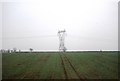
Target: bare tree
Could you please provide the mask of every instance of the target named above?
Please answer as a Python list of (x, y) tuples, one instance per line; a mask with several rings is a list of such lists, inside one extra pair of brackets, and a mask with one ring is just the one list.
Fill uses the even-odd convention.
[(3, 49), (1, 49), (1, 53), (5, 53), (5, 50)]
[(17, 49), (18, 48), (13, 48), (13, 52), (16, 53)]
[(3, 49), (2, 50), (1, 48), (0, 53), (3, 53)]
[(33, 49), (32, 48), (28, 49), (31, 51), (29, 52), (33, 52)]
[(19, 54), (21, 52), (20, 48), (19, 50)]
[(8, 48), (7, 53), (10, 53), (10, 49), (9, 50)]
[(10, 49), (11, 53), (15, 52), (12, 50), (11, 50)]

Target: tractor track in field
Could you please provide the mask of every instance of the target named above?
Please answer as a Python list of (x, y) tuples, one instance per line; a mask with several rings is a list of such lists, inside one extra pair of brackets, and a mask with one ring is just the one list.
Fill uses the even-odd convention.
[(61, 54), (59, 53), (61, 59), (61, 63), (64, 70), (65, 78), (66, 79), (68, 79), (67, 71), (66, 71), (64, 62), (63, 61)]
[(73, 65), (67, 57), (67, 56), (63, 54), (66, 59), (69, 63), (71, 67), (79, 78), (79, 79), (84, 80), (82, 79), (86, 79), (86, 78), (82, 76), (78, 73)]
[[(81, 80), (85, 80), (86, 78), (85, 77), (80, 75), (76, 70), (72, 63), (70, 61), (64, 53), (63, 55), (65, 59), (66, 59), (73, 70), (79, 78)], [(61, 57), (62, 59), (62, 56)]]

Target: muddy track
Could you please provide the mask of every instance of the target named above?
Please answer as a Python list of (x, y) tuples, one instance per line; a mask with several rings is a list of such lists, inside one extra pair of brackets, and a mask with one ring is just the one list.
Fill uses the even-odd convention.
[(86, 79), (86, 78), (82, 76), (78, 73), (73, 65), (64, 53), (63, 55), (64, 57), (68, 62), (73, 70), (79, 78), (79, 79), (83, 80)]
[(64, 62), (63, 61), (61, 54), (59, 53), (61, 59), (61, 63), (64, 70), (65, 78), (66, 79), (68, 79), (67, 71), (66, 71)]

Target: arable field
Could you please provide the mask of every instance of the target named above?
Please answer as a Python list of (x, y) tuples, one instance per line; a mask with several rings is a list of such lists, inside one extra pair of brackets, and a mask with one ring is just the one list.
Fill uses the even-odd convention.
[(64, 53), (52, 52), (46, 52), (44, 53), (18, 53), (6, 54), (2, 54), (2, 78), (5, 79), (118, 79), (118, 52), (68, 52)]

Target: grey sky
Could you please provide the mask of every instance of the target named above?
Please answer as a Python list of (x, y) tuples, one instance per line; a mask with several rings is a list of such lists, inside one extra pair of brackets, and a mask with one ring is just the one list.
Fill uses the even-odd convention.
[(61, 1), (53, 0), (40, 0), (36, 2), (6, 2), (2, 3), (2, 32), (3, 40), (2, 45), (4, 49), (11, 49), (15, 47), (18, 49), (25, 50), (29, 50), (27, 49), (32, 48), (36, 50), (58, 50), (59, 44), (59, 42), (57, 34), (58, 30), (64, 29), (67, 31), (67, 35), (65, 40), (65, 44), (68, 50), (100, 50), (98, 49), (107, 50), (118, 50), (118, 0), (59, 0)]
[(0, 50), (2, 47), (2, 3), (0, 3)]

